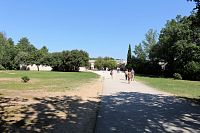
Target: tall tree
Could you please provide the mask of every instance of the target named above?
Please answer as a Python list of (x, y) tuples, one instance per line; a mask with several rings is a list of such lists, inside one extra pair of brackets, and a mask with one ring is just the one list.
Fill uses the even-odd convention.
[(0, 32), (0, 65), (3, 65), (4, 60), (3, 62), (5, 52), (6, 38), (4, 33)]
[(13, 47), (14, 43), (14, 42), (12, 38), (8, 38), (8, 40), (7, 40), (10, 46), (11, 44)]
[(63, 63), (62, 59), (63, 57), (61, 52), (53, 52), (55, 53), (50, 53), (49, 56), (49, 64), (53, 69), (55, 71), (63, 71), (62, 67), (61, 69)]
[(194, 26), (200, 28), (200, 0), (186, 0), (189, 1), (194, 1), (196, 4), (196, 8), (195, 6), (194, 11), (196, 11), (197, 15), (196, 14), (197, 17), (196, 18), (192, 20)]
[(24, 37), (22, 38), (21, 38), (17, 44), (17, 47), (21, 50), (19, 51), (27, 52), (31, 51), (30, 47), (30, 43), (28, 39), (29, 38)]
[(141, 43), (143, 43), (144, 50), (146, 59), (149, 60), (150, 59), (149, 55), (152, 48), (156, 45), (157, 41), (157, 32), (152, 29), (149, 29), (147, 33), (145, 35), (145, 40)]
[[(17, 64), (23, 63), (24, 66), (26, 66), (30, 64), (34, 64), (33, 63), (35, 60), (34, 56), (37, 50), (34, 46), (35, 45), (33, 45), (29, 42), (28, 38), (24, 37), (20, 39), (16, 46), (19, 52), (18, 51), (18, 56), (16, 56), (15, 60)], [(23, 58), (22, 55), (25, 55)]]
[[(79, 71), (79, 67), (83, 66), (87, 66), (88, 65), (89, 57), (88, 53), (84, 51), (80, 50), (73, 50), (71, 51), (67, 51), (52, 53), (50, 55), (50, 64), (49, 62), (50, 66), (54, 69), (52, 70), (59, 71)], [(45, 59), (46, 61), (46, 58)]]
[(0, 65), (2, 62), (4, 50), (4, 46), (6, 45), (6, 40), (5, 33), (0, 32)]
[(128, 69), (132, 69), (132, 56), (131, 45), (129, 44), (127, 56), (127, 61), (126, 68)]
[(196, 4), (196, 8), (193, 8), (199, 11), (198, 12), (200, 11), (200, 0), (186, 0), (189, 1), (194, 1)]
[(39, 72), (39, 66), (41, 65), (45, 65), (49, 63), (45, 61), (47, 60), (46, 59), (48, 55), (48, 50), (46, 46), (44, 46), (40, 49), (35, 51), (32, 55), (33, 58), (31, 64), (36, 64), (38, 70)]
[(83, 66), (87, 66), (89, 61), (89, 54), (81, 50), (72, 50), (70, 53), (70, 58), (69, 58), (71, 63), (69, 64), (72, 66), (71, 69), (73, 71), (79, 71), (79, 67)]
[[(198, 29), (199, 28), (194, 28), (192, 25), (192, 17), (185, 17), (177, 16), (177, 18), (172, 20), (168, 21), (166, 25), (161, 31), (159, 38), (159, 42), (157, 48), (157, 56), (160, 60), (161, 61), (166, 63), (166, 72), (171, 75), (178, 72), (179, 73), (186, 79), (191, 79), (190, 76), (195, 74), (193, 73), (188, 74), (192, 67), (193, 69), (197, 68), (195, 75), (199, 75), (197, 73), (200, 73), (200, 68), (199, 64), (200, 60), (200, 41), (199, 43), (200, 37), (200, 33)], [(198, 76), (196, 76), (196, 79), (198, 79)], [(194, 77), (191, 78), (195, 79)]]
[(108, 69), (112, 69), (116, 68), (117, 64), (115, 60), (114, 59), (110, 57), (106, 57), (102, 58), (103, 57), (98, 57), (95, 62), (95, 67), (100, 70), (108, 68)]
[(138, 44), (140, 45), (136, 45), (135, 48), (134, 53), (137, 59), (142, 60), (140, 61), (145, 61), (146, 57), (145, 51), (144, 51), (141, 43)]
[(6, 69), (15, 69), (15, 65), (13, 61), (17, 53), (17, 50), (15, 48), (14, 43), (11, 38), (7, 39), (5, 35), (5, 33), (0, 33), (0, 64)]
[(102, 70), (104, 66), (104, 59), (102, 57), (98, 57), (95, 61), (94, 66), (95, 64), (95, 68), (99, 69), (97, 70)]
[(30, 63), (29, 58), (29, 56), (27, 52), (20, 51), (14, 59), (15, 64), (20, 65), (24, 68), (21, 68), (26, 70), (28, 68), (26, 68), (29, 63)]

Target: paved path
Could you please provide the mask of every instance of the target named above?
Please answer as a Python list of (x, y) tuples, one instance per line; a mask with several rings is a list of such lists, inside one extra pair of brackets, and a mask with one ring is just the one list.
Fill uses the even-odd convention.
[(172, 133), (176, 132), (180, 133), (184, 132), (185, 133), (189, 132), (194, 133), (200, 133), (200, 106), (190, 102), (183, 99), (179, 99), (169, 94), (157, 91), (136, 81), (129, 84), (124, 79), (124, 74), (122, 73), (120, 74), (114, 73), (114, 78), (112, 79), (109, 74), (109, 72), (102, 72), (95, 72), (103, 76), (103, 84), (102, 101), (100, 106), (100, 110), (98, 115), (96, 129), (96, 133), (124, 133), (147, 132), (163, 132)]

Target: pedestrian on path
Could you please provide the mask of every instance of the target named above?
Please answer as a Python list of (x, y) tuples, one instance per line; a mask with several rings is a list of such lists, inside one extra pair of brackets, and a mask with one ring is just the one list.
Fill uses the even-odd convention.
[(111, 69), (110, 73), (112, 80), (113, 78), (113, 69)]
[(128, 77), (128, 70), (126, 68), (125, 73), (125, 78), (127, 81)]
[(131, 70), (128, 70), (128, 83), (129, 85), (132, 78), (132, 75)]
[(135, 73), (133, 68), (131, 71), (132, 77), (131, 76), (131, 81), (134, 81), (134, 77)]

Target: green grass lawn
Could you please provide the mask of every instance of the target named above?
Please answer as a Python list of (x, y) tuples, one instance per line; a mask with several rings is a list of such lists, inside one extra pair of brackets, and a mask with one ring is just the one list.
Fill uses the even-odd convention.
[(175, 94), (179, 96), (185, 97), (192, 98), (200, 99), (200, 82), (198, 81), (194, 81), (180, 80), (176, 80), (168, 78), (156, 78), (152, 77), (136, 76), (136, 80), (140, 81), (152, 87), (162, 91), (169, 92), (173, 94)]
[[(50, 91), (63, 91), (72, 89), (79, 86), (84, 83), (88, 83), (92, 81), (94, 79), (99, 77), (98, 75), (90, 72), (55, 72), (35, 71), (0, 71), (0, 90), (4, 89), (8, 89), (13, 90), (11, 89), (24, 90), (29, 90), (44, 89)], [(27, 83), (23, 83), (21, 79), (22, 76), (28, 76), (30, 79), (31, 80)]]

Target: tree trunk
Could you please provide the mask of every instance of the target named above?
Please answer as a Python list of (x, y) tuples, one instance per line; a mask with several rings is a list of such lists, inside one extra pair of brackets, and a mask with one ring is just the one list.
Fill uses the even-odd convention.
[(39, 72), (39, 65), (37, 65), (37, 68)]

